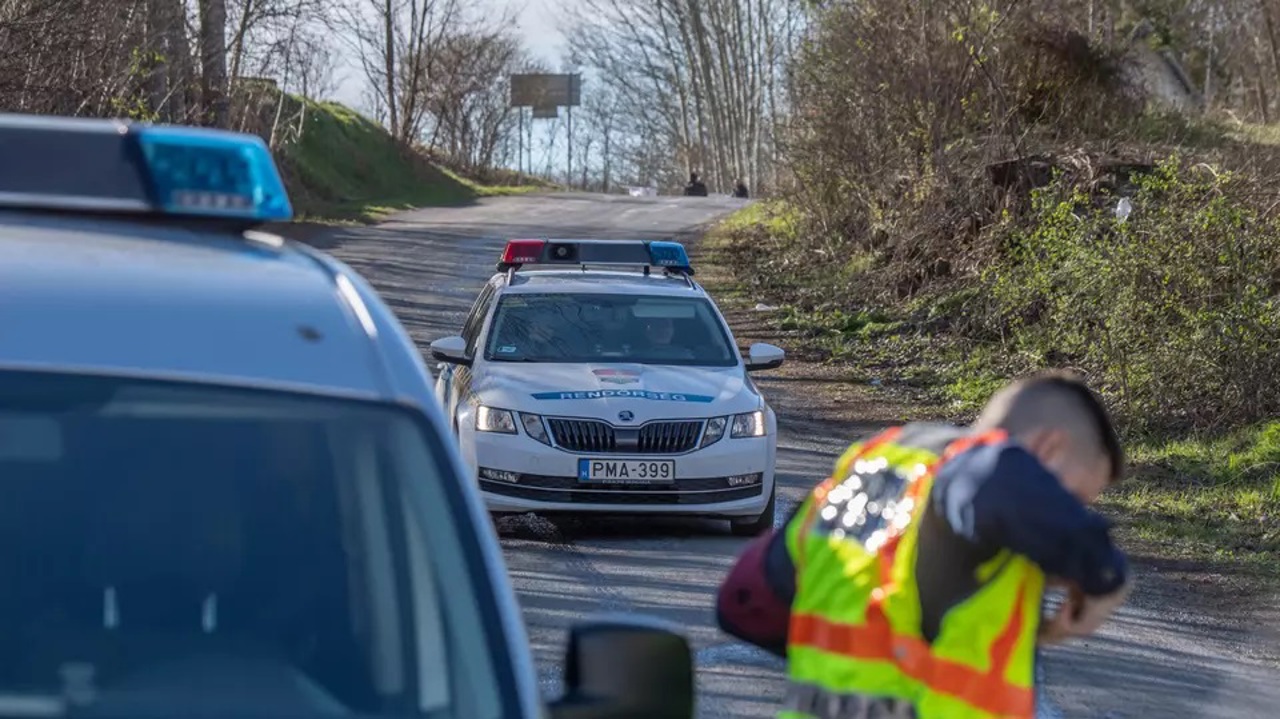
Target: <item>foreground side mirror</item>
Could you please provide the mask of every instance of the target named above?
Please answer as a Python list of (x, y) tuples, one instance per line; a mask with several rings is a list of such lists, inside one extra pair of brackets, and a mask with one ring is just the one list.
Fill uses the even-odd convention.
[(785, 351), (777, 346), (765, 343), (754, 343), (749, 348), (746, 360), (746, 367), (747, 371), (776, 369), (784, 363), (785, 357)]
[(619, 618), (599, 618), (574, 626), (570, 632), (564, 675), (565, 694), (550, 705), (550, 719), (693, 719), (695, 706), (693, 655), (688, 642), (674, 627), (646, 617), (627, 616)]
[(432, 358), (447, 363), (468, 366), (472, 363), (466, 352), (466, 342), (461, 336), (452, 336), (439, 339), (432, 342), (429, 347)]

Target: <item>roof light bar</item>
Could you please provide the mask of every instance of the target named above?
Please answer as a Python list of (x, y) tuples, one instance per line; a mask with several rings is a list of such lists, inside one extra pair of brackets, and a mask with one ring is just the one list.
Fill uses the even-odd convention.
[(508, 241), (497, 269), (501, 272), (516, 269), (525, 264), (560, 265), (596, 265), (657, 267), (691, 276), (694, 272), (683, 244), (672, 242), (629, 240), (596, 240), (514, 239)]
[(7, 160), (0, 164), (0, 207), (67, 211), (154, 214), (243, 220), (253, 223), (291, 220), (294, 212), (279, 172), (266, 143), (256, 136), (206, 128), (152, 125), (122, 121), (0, 113), (0, 152)]
[(286, 221), (292, 218), (293, 211), (282, 180), (267, 145), (258, 136), (198, 128), (176, 127), (145, 127), (135, 134), (150, 179), (154, 202), (161, 211), (172, 214), (231, 217), (267, 221)]

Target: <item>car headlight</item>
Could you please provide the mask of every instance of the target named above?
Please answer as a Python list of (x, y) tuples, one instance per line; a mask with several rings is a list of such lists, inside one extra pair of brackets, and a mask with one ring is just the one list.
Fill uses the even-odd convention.
[(731, 432), (731, 438), (762, 437), (766, 434), (765, 418), (762, 409), (753, 412), (734, 415)]
[(516, 427), (512, 411), (493, 408), (481, 405), (477, 408), (476, 419), (476, 431), (510, 434), (516, 434)]
[(718, 441), (723, 437), (728, 421), (728, 417), (716, 417), (708, 419), (700, 447), (705, 447)]
[(544, 444), (550, 445), (550, 439), (541, 417), (536, 414), (525, 413), (521, 412), (520, 415), (521, 423), (527, 435), (531, 438)]

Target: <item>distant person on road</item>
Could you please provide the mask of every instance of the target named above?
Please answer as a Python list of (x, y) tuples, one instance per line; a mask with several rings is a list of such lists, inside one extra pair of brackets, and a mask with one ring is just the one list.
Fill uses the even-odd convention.
[[(763, 534), (746, 548), (720, 589), (717, 612), (722, 630), (788, 659), (790, 684), (781, 717), (876, 716), (926, 719), (1033, 718), (1036, 646), (1093, 634), (1125, 600), (1130, 587), (1125, 556), (1111, 541), (1108, 522), (1088, 508), (1106, 487), (1122, 478), (1124, 459), (1119, 439), (1101, 402), (1080, 380), (1065, 374), (1049, 373), (1022, 379), (996, 393), (972, 427), (917, 422), (895, 427), (852, 445), (837, 462), (834, 473), (805, 499), (783, 528)], [(1067, 600), (1052, 619), (1040, 616), (1045, 588), (1057, 584), (1070, 590)]]
[(743, 179), (737, 179), (733, 193), (733, 197), (737, 198), (746, 199), (749, 197), (748, 189)]
[(708, 190), (705, 184), (701, 180), (697, 172), (691, 172), (689, 182), (686, 186), (684, 192), (685, 196), (697, 196), (704, 197), (708, 196)]

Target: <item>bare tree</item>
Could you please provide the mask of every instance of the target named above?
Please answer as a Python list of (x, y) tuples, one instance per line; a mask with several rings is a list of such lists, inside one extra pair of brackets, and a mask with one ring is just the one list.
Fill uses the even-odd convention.
[(459, 30), (464, 21), (463, 4), (460, 0), (356, 0), (344, 9), (345, 25), (367, 79), (380, 97), (379, 104), (386, 109), (389, 130), (396, 139), (408, 145), (421, 135), (427, 116), (426, 97), (436, 53), (450, 36)]
[[(331, 73), (331, 38), (316, 30), (323, 21), (323, 0), (183, 0), (0, 0), (0, 109), (68, 115), (120, 116), (169, 122), (193, 122), (267, 133), (278, 96), (273, 81), (288, 76), (283, 84), (301, 88), (305, 95)], [(270, 81), (256, 81), (250, 92), (234, 83), (250, 67)]]
[(447, 38), (433, 54), (430, 81), (424, 102), (430, 117), (426, 145), (443, 152), (466, 169), (487, 168), (493, 166), (499, 146), (514, 128), (516, 117), (508, 102), (508, 77), (523, 61), (524, 55), (520, 42), (508, 29), (464, 31)]
[[(247, 67), (257, 61), (261, 66), (264, 54), (279, 55), (279, 48), (290, 34), (300, 32), (309, 37), (320, 37), (318, 30), (331, 30), (333, 25), (329, 18), (333, 14), (336, 0), (231, 0), (228, 10), (228, 25), (231, 35), (228, 44), (228, 74), (232, 84), (243, 76)], [(326, 44), (333, 44), (331, 39), (326, 39)]]
[(587, 0), (579, 12), (573, 13), (571, 22), (575, 59), (593, 70), (617, 94), (616, 111), (630, 133), (649, 137), (675, 150), (668, 162), (673, 168), (663, 184), (672, 185), (686, 172), (699, 169), (713, 186), (727, 190), (738, 176), (758, 185), (775, 152), (773, 130), (787, 102), (779, 93), (784, 84), (786, 54), (792, 34), (804, 15), (794, 11), (793, 0)]

